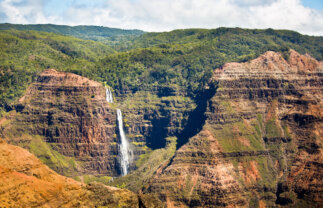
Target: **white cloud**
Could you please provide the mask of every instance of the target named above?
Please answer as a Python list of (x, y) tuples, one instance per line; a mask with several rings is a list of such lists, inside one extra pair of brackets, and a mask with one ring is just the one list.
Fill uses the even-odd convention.
[(44, 6), (41, 0), (5, 0), (0, 3), (0, 11), (4, 11), (6, 18), (2, 20), (4, 15), (0, 15), (1, 22), (24, 23), (48, 23), (78, 25), (100, 25), (112, 27), (131, 29), (135, 28), (147, 31), (166, 31), (181, 28), (205, 28), (230, 27), (259, 28), (289, 29), (298, 31), (304, 34), (317, 35), (323, 35), (323, 15), (322, 11), (307, 8), (302, 5), (300, 0), (192, 0), (106, 0), (106, 4), (92, 5), (87, 7), (81, 6), (74, 3), (67, 9), (62, 14), (46, 16), (44, 13)]
[(5, 16), (4, 20), (0, 19), (2, 23), (3, 22), (7, 22), (25, 24), (36, 22), (39, 23), (44, 23), (48, 22), (42, 11), (43, 9), (43, 1), (41, 0), (27, 0), (23, 1), (19, 0), (4, 0), (0, 2), (0, 9), (1, 17)]

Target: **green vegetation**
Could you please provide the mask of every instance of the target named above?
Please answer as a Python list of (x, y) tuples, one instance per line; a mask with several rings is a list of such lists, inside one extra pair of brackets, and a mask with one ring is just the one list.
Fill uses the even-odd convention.
[(247, 30), (236, 28), (221, 28), (212, 30), (194, 29), (180, 30), (164, 33), (147, 33), (137, 38), (129, 48), (129, 51), (110, 55), (98, 63), (95, 74), (100, 75), (99, 80), (105, 80), (115, 89), (128, 89), (132, 90), (145, 89), (151, 89), (155, 86), (167, 86), (171, 85), (175, 86), (179, 89), (184, 89), (188, 95), (193, 96), (207, 84), (213, 70), (228, 62), (240, 62), (252, 59), (269, 50), (286, 53), (290, 47), (302, 53), (308, 53), (321, 61), (323, 57), (321, 52), (323, 39), (322, 37), (316, 37), (304, 36), (292, 31), (258, 30)]
[(30, 25), (10, 24), (4, 23), (6, 24), (0, 24), (0, 30), (23, 30), (21, 31), (31, 30), (43, 32), (50, 32), (63, 35), (69, 36), (73, 36), (81, 39), (99, 41), (103, 42), (107, 44), (112, 45), (123, 42), (122, 45), (126, 46), (129, 41), (144, 33), (143, 31), (139, 30), (125, 30), (116, 28), (112, 28), (100, 26), (70, 26), (64, 25), (42, 24)]
[(54, 150), (49, 143), (45, 142), (43, 138), (41, 136), (35, 135), (23, 135), (21, 136), (25, 138), (24, 140), (29, 142), (19, 143), (19, 146), (21, 146), (27, 149), (43, 162), (45, 164), (49, 166), (49, 167), (57, 172), (61, 172), (66, 176), (71, 176), (75, 175), (76, 172), (77, 174), (76, 162), (74, 158), (72, 157), (67, 157)]
[[(213, 132), (220, 144), (222, 148), (225, 152), (255, 151), (264, 150), (262, 142), (261, 123), (256, 119), (251, 120), (250, 123), (242, 119), (235, 122), (225, 124), (216, 126), (216, 128), (210, 125), (206, 126)], [(224, 109), (226, 113), (231, 114), (235, 114), (234, 110), (228, 102), (221, 100), (220, 106)]]
[(266, 133), (266, 137), (269, 138), (274, 138), (281, 137), (282, 135), (282, 134), (276, 123), (276, 119), (274, 118), (266, 122), (265, 127)]
[[(214, 69), (221, 67), (224, 63), (234, 61), (238, 62), (250, 60), (269, 50), (279, 51), (283, 54), (287, 54), (288, 49), (292, 48), (301, 53), (308, 53), (318, 59), (323, 60), (322, 50), (323, 46), (323, 37), (306, 36), (295, 32), (282, 30), (249, 30), (237, 28), (199, 29), (176, 30), (163, 33), (146, 33), (142, 35), (142, 31), (126, 31), (115, 29), (99, 27), (89, 27), (83, 26), (75, 27), (48, 25), (33, 25), (33, 26), (2, 24), (0, 34), (0, 108), (10, 110), (12, 103), (20, 97), (26, 88), (35, 78), (38, 73), (48, 68), (55, 68), (59, 70), (73, 72), (107, 84), (113, 88), (116, 93), (127, 91), (149, 90), (153, 91), (157, 89), (174, 90), (184, 96), (195, 97), (197, 93), (207, 85)], [(114, 42), (113, 49), (102, 42), (78, 39), (74, 37), (64, 36), (60, 34), (71, 35), (87, 39), (100, 40), (94, 35), (114, 38), (124, 35), (132, 35), (133, 39), (125, 42), (121, 39)], [(30, 29), (51, 32), (25, 31)], [(123, 52), (115, 52), (114, 48), (118, 51), (122, 50)], [(24, 30), (19, 31), (11, 29)]]
[[(308, 53), (319, 60), (323, 60), (323, 37), (312, 37), (285, 30), (248, 30), (237, 28), (221, 28), (212, 30), (198, 29), (177, 30), (165, 33), (143, 33), (139, 31), (124, 31), (109, 28), (80, 26), (76, 27), (45, 25), (28, 26), (0, 24), (0, 116), (18, 113), (13, 110), (17, 100), (39, 73), (48, 68), (53, 68), (82, 75), (102, 83), (113, 91), (117, 102), (110, 106), (122, 108), (124, 115), (124, 125), (127, 129), (134, 122), (150, 120), (156, 123), (148, 124), (159, 129), (166, 129), (171, 121), (173, 125), (168, 130), (181, 131), (185, 126), (191, 111), (196, 108), (197, 95), (206, 88), (214, 70), (228, 62), (246, 62), (269, 50), (280, 52), (287, 61), (290, 48), (302, 53)], [(288, 161), (283, 156), (286, 151), (296, 147), (288, 142), (292, 137), (287, 123), (280, 128), (273, 111), (271, 118), (265, 122), (262, 114), (258, 114), (257, 118), (243, 119), (237, 115), (235, 108), (229, 100), (219, 99), (217, 107), (228, 115), (226, 119), (233, 120), (222, 125), (206, 124), (205, 128), (211, 132), (219, 143), (221, 150), (225, 153), (242, 154), (246, 151), (252, 152), (263, 151), (264, 155), (236, 157), (229, 157), (238, 174), (241, 163), (248, 164), (253, 161), (260, 177), (254, 180), (257, 185), (274, 190), (277, 181), (276, 174), (286, 168)], [(155, 150), (150, 149), (149, 141), (142, 142), (140, 134), (127, 135), (135, 149), (142, 153), (136, 161), (136, 169), (126, 176), (112, 180), (110, 176), (97, 176), (87, 175), (76, 177), (75, 174), (81, 162), (76, 163), (73, 158), (64, 156), (56, 151), (55, 144), (46, 143), (41, 136), (27, 136), (19, 145), (27, 148), (51, 168), (67, 176), (75, 176), (77, 180), (87, 183), (98, 182), (136, 191), (145, 186), (157, 171), (168, 164), (176, 150), (176, 137), (167, 137), (165, 149), (153, 143)], [(198, 193), (192, 192), (193, 178), (189, 175), (185, 180), (185, 188), (181, 194), (187, 198), (194, 200)], [(211, 146), (207, 137), (201, 137), (194, 142), (206, 152), (210, 152)], [(27, 124), (10, 131), (7, 136), (22, 134), (28, 129), (40, 127)], [(159, 142), (166, 137), (158, 132), (151, 139)], [(3, 119), (2, 127), (13, 125), (10, 120)], [(82, 96), (74, 100), (73, 104), (84, 103)], [(197, 161), (213, 156), (207, 154), (202, 156), (196, 156)], [(254, 207), (259, 203), (258, 199), (249, 203)], [(283, 135), (285, 140), (283, 145), (280, 140)], [(290, 86), (286, 81), (284, 89)], [(57, 98), (59, 103), (65, 100)], [(95, 98), (95, 93), (88, 97)], [(264, 142), (263, 137), (269, 140)], [(115, 141), (111, 146), (116, 146)]]
[[(82, 178), (83, 178), (83, 182), (87, 184), (94, 182), (99, 182), (104, 184), (108, 184), (112, 179), (112, 177), (107, 176), (103, 176), (99, 177), (91, 175), (83, 175)], [(81, 180), (80, 178), (79, 180)]]
[(77, 72), (80, 74), (86, 75), (94, 67), (94, 63), (99, 59), (109, 54), (114, 52), (111, 48), (101, 43), (92, 41), (87, 41), (65, 36), (48, 33), (29, 31), (0, 31), (0, 108), (8, 107), (11, 103), (21, 96), (26, 88), (36, 77), (38, 73), (48, 68), (55, 68), (64, 71)]
[(140, 157), (136, 164), (138, 169), (123, 177), (117, 178), (112, 182), (108, 185), (125, 188), (136, 192), (142, 187), (147, 184), (149, 180), (161, 166), (166, 165), (169, 161), (169, 160), (174, 154), (176, 150), (176, 143), (177, 137), (166, 137), (167, 144), (165, 148), (158, 149), (139, 156)]

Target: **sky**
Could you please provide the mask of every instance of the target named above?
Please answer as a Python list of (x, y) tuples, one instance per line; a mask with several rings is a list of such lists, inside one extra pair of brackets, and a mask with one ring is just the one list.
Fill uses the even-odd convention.
[(226, 27), (287, 29), (297, 31), (303, 34), (323, 36), (323, 0), (0, 0), (0, 23), (31, 24), (44, 24), (49, 23), (67, 25), (95, 25), (127, 29), (140, 29), (146, 31), (169, 31), (174, 29), (195, 28), (211, 28)]

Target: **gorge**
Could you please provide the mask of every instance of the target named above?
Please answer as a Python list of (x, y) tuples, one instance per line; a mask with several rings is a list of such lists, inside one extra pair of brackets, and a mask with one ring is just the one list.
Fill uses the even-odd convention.
[[(20, 97), (5, 106), (0, 121), (0, 185), (0, 206), (15, 207), (15, 199), (19, 201), (19, 206), (62, 207), (234, 207), (323, 207), (323, 158), (322, 154), (323, 134), (323, 66), (320, 39), (301, 36), (297, 39), (285, 32), (232, 29), (222, 29), (208, 31), (188, 30), (143, 35), (134, 40), (133, 45), (142, 47), (114, 53), (96, 62), (81, 61), (83, 71), (77, 71), (72, 64), (70, 70), (49, 68), (36, 73)], [(39, 59), (27, 57), (32, 64)], [(66, 54), (60, 60), (70, 60)], [(28, 40), (37, 39), (26, 34)], [(225, 36), (230, 36), (230, 41), (226, 42)], [(301, 53), (302, 49), (313, 53)], [(160, 44), (165, 36), (167, 40)]]

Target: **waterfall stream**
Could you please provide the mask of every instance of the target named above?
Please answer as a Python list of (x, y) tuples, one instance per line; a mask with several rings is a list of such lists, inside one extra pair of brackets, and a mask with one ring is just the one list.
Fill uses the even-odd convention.
[(110, 103), (113, 103), (113, 98), (112, 93), (110, 89), (111, 88), (107, 88), (106, 86), (106, 101)]
[(119, 146), (120, 150), (120, 157), (121, 171), (121, 175), (124, 176), (128, 174), (128, 170), (131, 158), (132, 158), (132, 153), (131, 149), (123, 129), (123, 126), (122, 113), (120, 109), (117, 109), (117, 117), (119, 130), (120, 136), (120, 142)]
[[(120, 137), (119, 149), (120, 151), (119, 153), (120, 161), (121, 175), (124, 176), (128, 174), (128, 170), (130, 162), (132, 158), (132, 151), (130, 147), (129, 143), (126, 137), (123, 127), (123, 122), (122, 113), (120, 109), (117, 109), (117, 114), (118, 126)], [(112, 93), (110, 89), (106, 87), (106, 101), (110, 103), (113, 103), (113, 97)]]

